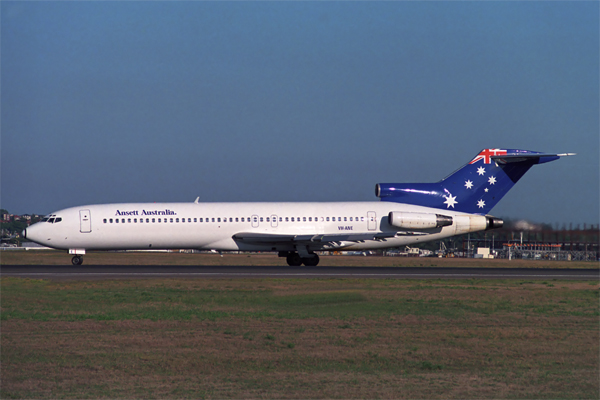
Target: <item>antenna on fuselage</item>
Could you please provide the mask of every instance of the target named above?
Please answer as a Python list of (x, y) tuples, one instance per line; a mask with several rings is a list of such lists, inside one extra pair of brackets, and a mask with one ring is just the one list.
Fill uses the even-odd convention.
[(199, 202), (200, 197), (198, 196), (194, 202), (196, 204), (200, 203)]

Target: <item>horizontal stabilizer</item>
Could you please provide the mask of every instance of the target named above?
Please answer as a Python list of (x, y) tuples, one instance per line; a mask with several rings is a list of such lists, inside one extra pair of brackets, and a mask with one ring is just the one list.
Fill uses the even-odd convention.
[(563, 157), (576, 155), (576, 153), (563, 153), (559, 154), (553, 153), (541, 153), (527, 154), (523, 153), (521, 154), (509, 154), (503, 155), (491, 156), (491, 159), (500, 164), (505, 164), (521, 162), (532, 161), (537, 164), (541, 164), (547, 162), (553, 161)]

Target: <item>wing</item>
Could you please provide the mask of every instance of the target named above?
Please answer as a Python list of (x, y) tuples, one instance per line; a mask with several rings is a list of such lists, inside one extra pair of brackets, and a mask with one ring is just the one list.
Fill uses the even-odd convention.
[(356, 243), (368, 241), (384, 241), (389, 238), (408, 235), (424, 235), (427, 233), (415, 232), (399, 232), (394, 231), (390, 232), (347, 233), (339, 234), (304, 234), (300, 235), (288, 234), (277, 234), (250, 232), (244, 232), (233, 235), (234, 240), (250, 244), (271, 245), (285, 244), (296, 245), (311, 245), (311, 247), (319, 246), (338, 247), (345, 247), (352, 243)]

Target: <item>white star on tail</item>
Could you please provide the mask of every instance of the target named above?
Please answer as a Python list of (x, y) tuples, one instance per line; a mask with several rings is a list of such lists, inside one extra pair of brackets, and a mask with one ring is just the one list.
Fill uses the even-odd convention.
[(485, 173), (485, 169), (483, 167), (479, 167), (477, 170), (478, 175), (484, 175)]
[(444, 196), (444, 198), (447, 200), (443, 203), (446, 204), (447, 204), (447, 208), (451, 207), (454, 208), (454, 205), (457, 204), (456, 197), (457, 196), (452, 196), (450, 193), (448, 196)]
[(465, 185), (467, 189), (471, 189), (473, 186), (473, 182), (469, 180), (465, 182)]
[(479, 200), (477, 204), (479, 208), (483, 208), (485, 206), (485, 202), (483, 200)]
[(491, 176), (488, 181), (491, 185), (494, 185), (496, 182), (496, 178), (493, 176)]

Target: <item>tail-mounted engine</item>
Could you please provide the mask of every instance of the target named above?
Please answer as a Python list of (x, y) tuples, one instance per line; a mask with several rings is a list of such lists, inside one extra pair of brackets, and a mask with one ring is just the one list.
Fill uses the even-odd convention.
[(486, 218), (486, 230), (501, 228), (503, 227), (503, 220), (499, 218), (494, 217), (487, 215)]
[(397, 228), (410, 229), (432, 229), (453, 225), (453, 218), (449, 216), (439, 214), (429, 213), (403, 212), (393, 211), (388, 214), (388, 220), (389, 224)]

